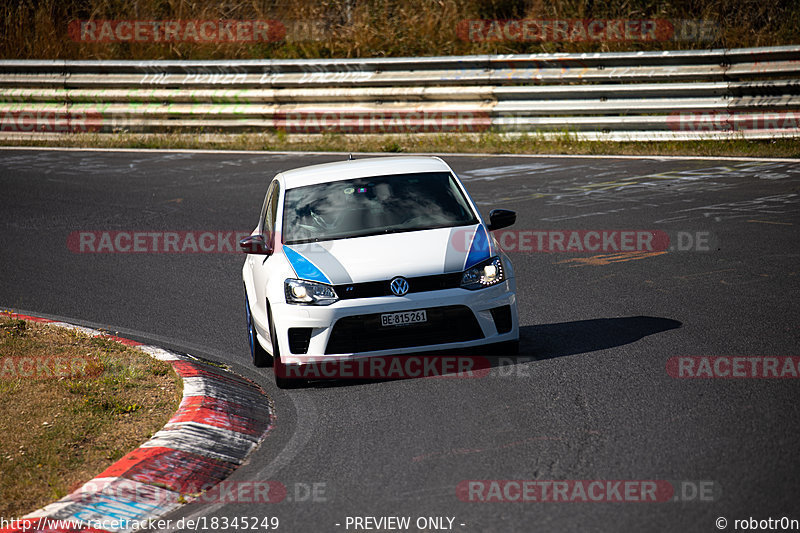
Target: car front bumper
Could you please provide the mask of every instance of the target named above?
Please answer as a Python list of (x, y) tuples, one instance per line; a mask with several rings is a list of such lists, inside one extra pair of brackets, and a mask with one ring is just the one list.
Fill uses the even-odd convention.
[[(338, 301), (328, 306), (311, 306), (288, 304), (284, 302), (272, 302), (272, 313), (283, 364), (297, 365), (444, 350), (470, 349), (486, 345), (519, 340), (518, 321), (514, 277), (496, 286), (474, 291), (458, 288), (408, 294), (402, 297), (386, 296)], [(426, 309), (429, 323), (417, 325), (380, 326), (380, 314), (417, 310)]]

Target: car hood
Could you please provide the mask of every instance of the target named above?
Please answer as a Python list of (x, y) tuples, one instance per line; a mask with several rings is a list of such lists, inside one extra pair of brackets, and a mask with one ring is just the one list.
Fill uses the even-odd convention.
[(453, 228), (444, 228), (360, 237), (304, 244), (283, 245), (283, 252), (299, 278), (337, 285), (341, 284), (388, 280), (396, 276), (411, 277), (459, 272), (490, 257), (496, 253), (493, 242), (484, 226), (479, 224)]

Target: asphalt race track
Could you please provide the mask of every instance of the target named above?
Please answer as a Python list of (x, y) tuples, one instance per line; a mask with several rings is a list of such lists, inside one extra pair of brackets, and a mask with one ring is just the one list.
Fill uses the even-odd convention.
[[(268, 181), (279, 170), (342, 159), (347, 155), (224, 153), (48, 151), (0, 150), (0, 306), (117, 330), (128, 337), (220, 361), (261, 385), (275, 402), (275, 426), (250, 461), (228, 479), (233, 482), (280, 481), (288, 490), (287, 499), (277, 503), (221, 502), (190, 504), (168, 517), (278, 517), (281, 531), (356, 531), (354, 517), (410, 517), (413, 532), (418, 518), (446, 517), (440, 526), (458, 531), (717, 531), (716, 520), (724, 516), (731, 531), (736, 519), (800, 519), (800, 460), (800, 380), (775, 378), (691, 379), (673, 377), (667, 370), (670, 358), (710, 356), (753, 358), (800, 356), (800, 163), (734, 160), (446, 156), (486, 215), (495, 206), (517, 210), (519, 220), (505, 240), (516, 269), (522, 339), (519, 359), (498, 358), (486, 377), (326, 383), (284, 392), (274, 387), (271, 368), (254, 369), (249, 362), (240, 271), (244, 257), (237, 253), (90, 253), (78, 247), (80, 232), (247, 232), (255, 225)], [(666, 480), (675, 489), (668, 501), (581, 501), (573, 496), (555, 501), (471, 501), (456, 489), (468, 480)], [(664, 246), (625, 253), (586, 235), (625, 231), (656, 232)], [(561, 251), (558, 238), (578, 243)], [(600, 249), (579, 251), (587, 243)]]

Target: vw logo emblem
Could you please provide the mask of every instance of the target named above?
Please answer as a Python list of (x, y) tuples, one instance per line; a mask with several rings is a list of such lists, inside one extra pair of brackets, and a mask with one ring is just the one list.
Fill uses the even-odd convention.
[(406, 294), (409, 290), (409, 286), (408, 282), (405, 278), (401, 277), (397, 277), (392, 279), (390, 283), (390, 289), (393, 294), (398, 296), (402, 296)]

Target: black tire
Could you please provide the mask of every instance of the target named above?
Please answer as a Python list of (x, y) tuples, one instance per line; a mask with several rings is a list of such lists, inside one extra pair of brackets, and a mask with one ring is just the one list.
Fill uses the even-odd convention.
[(273, 353), (273, 367), (276, 386), (281, 389), (287, 389), (296, 388), (302, 384), (300, 379), (286, 377), (286, 366), (281, 362), (279, 345), (269, 303), (267, 306), (271, 340)]
[(252, 315), (249, 304), (249, 300), (245, 288), (246, 320), (247, 324), (252, 363), (256, 367), (265, 367), (270, 366), (272, 359), (266, 351), (261, 345), (257, 339), (255, 327), (252, 319)]

